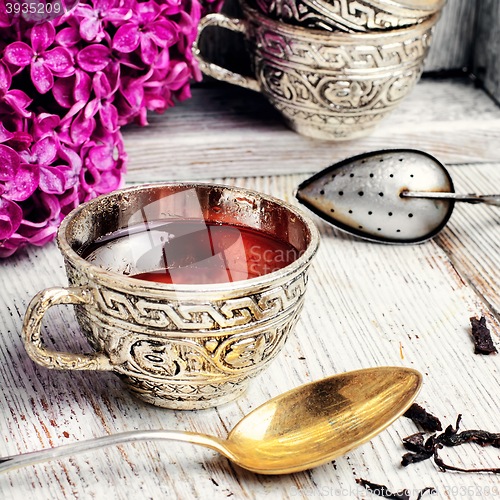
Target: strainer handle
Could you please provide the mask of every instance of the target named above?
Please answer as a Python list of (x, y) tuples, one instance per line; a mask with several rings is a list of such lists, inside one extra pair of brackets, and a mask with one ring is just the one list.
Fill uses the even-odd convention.
[(199, 46), (201, 35), (205, 28), (209, 26), (218, 26), (236, 32), (247, 34), (247, 22), (243, 19), (231, 18), (219, 13), (213, 13), (206, 16), (199, 22), (196, 40), (193, 44), (193, 54), (199, 65), (202, 72), (218, 80), (233, 84), (259, 92), (261, 91), (261, 87), (257, 79), (239, 74), (231, 71), (207, 60), (202, 56)]
[(92, 292), (86, 288), (74, 287), (53, 287), (40, 292), (33, 298), (28, 307), (23, 324), (22, 337), (27, 352), (31, 359), (46, 368), (64, 370), (112, 370), (111, 363), (107, 356), (101, 353), (79, 354), (55, 351), (43, 347), (41, 336), (41, 323), (44, 316), (50, 307), (60, 304), (89, 304), (92, 299)]
[(496, 194), (492, 195), (464, 194), (441, 192), (432, 192), (410, 191), (402, 191), (401, 196), (405, 198), (420, 198), (431, 199), (446, 200), (470, 203), (472, 204), (483, 203), (496, 206), (500, 206), (500, 195)]

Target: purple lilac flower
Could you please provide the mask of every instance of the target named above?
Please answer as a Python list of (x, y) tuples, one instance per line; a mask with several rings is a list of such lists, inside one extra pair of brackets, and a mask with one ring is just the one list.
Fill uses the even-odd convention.
[(30, 105), (32, 101), (24, 91), (17, 89), (11, 89), (12, 77), (9, 69), (3, 61), (0, 61), (0, 102), (4, 103), (12, 108), (14, 112), (26, 118), (28, 118), (32, 113), (26, 109)]
[(131, 9), (123, 8), (113, 8), (115, 4), (115, 0), (95, 0), (92, 5), (80, 3), (76, 8), (75, 15), (81, 19), (79, 26), (79, 32), (82, 38), (89, 42), (100, 42), (105, 36), (105, 31), (106, 23), (110, 21), (112, 22), (121, 23), (131, 18), (133, 14)]
[(46, 50), (51, 46), (55, 38), (55, 28), (49, 21), (41, 25), (33, 26), (31, 33), (31, 46), (22, 41), (14, 42), (7, 46), (4, 51), (4, 57), (7, 63), (22, 67), (30, 65), (31, 79), (38, 92), (43, 95), (50, 90), (54, 83), (54, 74), (61, 76), (69, 76), (74, 70), (74, 64), (73, 59), (69, 51), (63, 47), (56, 47), (50, 50)]
[(37, 187), (39, 179), (37, 169), (23, 163), (17, 152), (10, 147), (0, 143), (0, 240), (4, 240), (9, 238), (18, 230), (23, 218), (23, 213), (21, 207), (16, 202), (23, 201), (29, 198), (33, 193)]
[(163, 48), (174, 45), (177, 40), (179, 28), (171, 21), (166, 19), (161, 15), (163, 9), (153, 0), (142, 3), (137, 3), (130, 20), (121, 25), (114, 36), (113, 41), (113, 48), (120, 52), (127, 53), (134, 52), (140, 45), (140, 51), (143, 62), (149, 65), (153, 64), (158, 56), (159, 48)]
[(201, 80), (201, 74), (191, 52), (200, 16), (205, 13), (219, 10), (223, 0), (82, 0), (71, 10), (54, 20), (31, 22), (25, 18), (10, 19), (1, 15), (4, 0), (0, 0), (0, 257), (7, 257), (26, 244), (42, 245), (53, 239), (63, 218), (80, 203), (123, 186), (128, 158), (124, 148), (120, 127), (135, 121), (141, 125), (147, 125), (147, 111), (161, 112), (190, 96), (190, 80)]

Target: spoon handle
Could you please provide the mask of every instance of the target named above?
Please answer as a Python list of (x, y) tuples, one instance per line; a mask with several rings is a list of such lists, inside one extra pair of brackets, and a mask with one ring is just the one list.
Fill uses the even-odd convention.
[(424, 198), (429, 199), (450, 200), (471, 203), (484, 203), (496, 206), (500, 206), (500, 195), (488, 195), (466, 194), (462, 194), (443, 192), (430, 192), (408, 191), (403, 191), (400, 197), (407, 198)]
[(114, 434), (93, 439), (77, 442), (48, 449), (42, 450), (16, 455), (4, 457), (0, 457), (0, 474), (22, 467), (35, 464), (46, 461), (60, 458), (112, 445), (118, 445), (130, 442), (152, 440), (170, 440), (186, 442), (203, 446), (219, 452), (228, 458), (231, 458), (224, 445), (225, 441), (213, 436), (185, 431), (151, 430), (141, 430)]

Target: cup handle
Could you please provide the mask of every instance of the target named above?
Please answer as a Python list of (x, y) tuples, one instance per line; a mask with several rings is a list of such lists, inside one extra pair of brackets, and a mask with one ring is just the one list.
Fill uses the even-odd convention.
[(92, 294), (89, 289), (77, 287), (55, 287), (41, 291), (33, 298), (28, 307), (23, 324), (22, 337), (27, 353), (32, 360), (46, 368), (64, 370), (111, 370), (112, 366), (108, 357), (104, 353), (76, 354), (49, 350), (43, 347), (40, 328), (43, 317), (50, 307), (59, 304), (89, 304), (92, 300)]
[(231, 18), (219, 13), (213, 13), (206, 16), (199, 22), (196, 40), (193, 44), (193, 54), (199, 65), (202, 72), (218, 80), (233, 84), (259, 92), (261, 91), (261, 86), (257, 79), (241, 75), (206, 60), (201, 54), (199, 47), (199, 43), (203, 30), (208, 26), (218, 26), (236, 32), (247, 34), (247, 21), (236, 18)]

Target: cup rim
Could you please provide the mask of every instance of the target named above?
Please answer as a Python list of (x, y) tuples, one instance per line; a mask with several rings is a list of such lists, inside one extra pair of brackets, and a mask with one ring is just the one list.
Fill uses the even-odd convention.
[[(57, 243), (64, 258), (76, 264), (88, 274), (100, 281), (108, 281), (112, 279), (122, 287), (131, 290), (146, 289), (173, 293), (178, 295), (184, 293), (240, 292), (249, 289), (265, 286), (273, 282), (281, 281), (292, 275), (308, 265), (317, 251), (319, 244), (319, 232), (313, 220), (300, 209), (287, 202), (270, 195), (258, 191), (240, 187), (210, 182), (177, 182), (173, 181), (138, 185), (116, 190), (99, 196), (81, 204), (65, 216), (57, 232)], [(258, 277), (226, 283), (202, 284), (170, 284), (136, 279), (113, 271), (108, 271), (93, 264), (82, 257), (72, 248), (66, 237), (67, 227), (78, 214), (92, 205), (101, 203), (105, 199), (146, 189), (167, 187), (169, 186), (179, 186), (195, 188), (201, 186), (228, 189), (235, 192), (261, 198), (281, 206), (302, 220), (310, 235), (310, 240), (305, 250), (300, 257), (284, 268)]]
[(359, 44), (360, 42), (367, 43), (371, 42), (380, 44), (386, 38), (388, 42), (392, 42), (396, 39), (401, 38), (405, 39), (414, 33), (416, 35), (422, 33), (433, 27), (441, 16), (440, 10), (431, 14), (421, 22), (415, 24), (405, 28), (401, 28), (364, 32), (338, 32), (324, 31), (308, 28), (301, 26), (289, 24), (281, 20), (276, 20), (269, 17), (252, 6), (245, 0), (239, 0), (240, 5), (245, 15), (246, 21), (252, 22), (252, 18), (260, 26), (272, 26), (274, 31), (278, 32), (285, 35), (295, 37), (301, 37), (308, 40), (323, 40), (327, 39), (329, 44)]
[(410, 11), (423, 12), (427, 12), (431, 14), (438, 11), (443, 8), (447, 1), (447, 0), (375, 0), (366, 0), (366, 2), (372, 5), (377, 6), (377, 4), (381, 4), (385, 6), (388, 11), (390, 8), (397, 9), (406, 9)]

